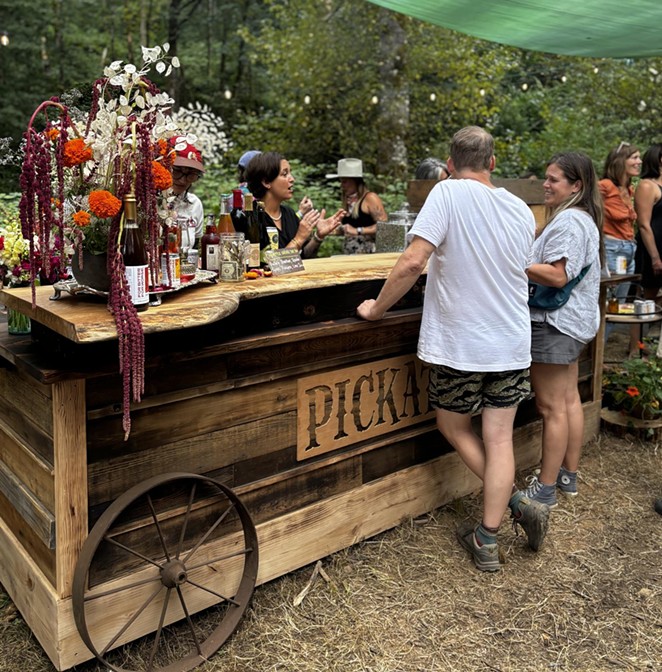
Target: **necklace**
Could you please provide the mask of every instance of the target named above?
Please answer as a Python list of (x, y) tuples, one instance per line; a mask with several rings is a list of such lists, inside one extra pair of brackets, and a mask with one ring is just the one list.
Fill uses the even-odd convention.
[(275, 222), (281, 220), (282, 216), (282, 211), (279, 211), (280, 213), (277, 217), (272, 215), (267, 211), (265, 209), (265, 211), (270, 218)]

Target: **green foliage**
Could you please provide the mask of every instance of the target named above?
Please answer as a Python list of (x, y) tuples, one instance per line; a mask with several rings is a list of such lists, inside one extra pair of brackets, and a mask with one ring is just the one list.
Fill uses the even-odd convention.
[[(338, 194), (322, 177), (343, 156), (359, 156), (370, 175), (370, 186), (389, 202), (388, 211), (400, 207), (404, 192), (402, 180), (412, 175), (418, 162), (428, 156), (446, 158), (452, 133), (466, 124), (482, 124), (495, 135), (497, 146), (497, 175), (509, 177), (543, 173), (546, 160), (556, 151), (571, 149), (589, 152), (599, 169), (609, 149), (625, 139), (645, 148), (662, 137), (662, 59), (629, 60), (575, 58), (526, 51), (486, 42), (399, 15), (361, 0), (237, 0), (231, 3), (218, 0), (149, 0), (71, 0), (47, 3), (36, 0), (0, 0), (0, 25), (10, 28), (10, 46), (0, 48), (0, 81), (6, 94), (0, 112), (0, 136), (11, 136), (16, 150), (31, 113), (42, 100), (77, 87), (86, 91), (103, 66), (115, 59), (136, 62), (140, 44), (156, 45), (168, 41), (184, 67), (168, 88), (180, 106), (198, 102), (209, 105), (224, 121), (233, 144), (224, 157), (225, 166), (213, 167), (196, 189), (216, 208), (217, 194), (234, 183), (236, 161), (246, 149), (278, 150), (297, 164), (298, 189), (328, 207), (338, 201)], [(1, 166), (0, 189), (18, 189), (16, 168)]]
[(652, 419), (662, 414), (662, 360), (653, 356), (645, 358), (635, 358), (624, 361), (618, 368), (605, 373), (603, 380), (603, 393), (610, 407), (614, 410), (619, 410), (631, 416), (646, 419)]

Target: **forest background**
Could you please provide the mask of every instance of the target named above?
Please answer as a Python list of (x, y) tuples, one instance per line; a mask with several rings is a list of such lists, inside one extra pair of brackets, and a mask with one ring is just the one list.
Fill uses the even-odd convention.
[(383, 196), (388, 211), (398, 209), (404, 200), (405, 185), (421, 159), (431, 155), (445, 159), (453, 132), (469, 123), (484, 126), (495, 136), (498, 177), (543, 176), (545, 163), (554, 152), (573, 149), (590, 154), (599, 172), (608, 150), (626, 140), (644, 149), (662, 138), (662, 59), (594, 59), (538, 53), (487, 42), (388, 11), (362, 0), (7, 0), (0, 0), (0, 32), (9, 38), (0, 42), (0, 132), (4, 165), (0, 166), (0, 193), (18, 191), (19, 144), (32, 112), (41, 101), (56, 95), (83, 107), (93, 81), (101, 75), (104, 66), (116, 59), (141, 65), (141, 47), (167, 43), (183, 65), (166, 80), (155, 82), (174, 96), (180, 122), (203, 139), (208, 172), (195, 188), (209, 212), (217, 207), (219, 194), (235, 185), (237, 159), (246, 149), (278, 150), (291, 161), (297, 181), (295, 197), (308, 193), (319, 207), (338, 207), (337, 185), (323, 179), (339, 158), (353, 156), (362, 158), (370, 186)]

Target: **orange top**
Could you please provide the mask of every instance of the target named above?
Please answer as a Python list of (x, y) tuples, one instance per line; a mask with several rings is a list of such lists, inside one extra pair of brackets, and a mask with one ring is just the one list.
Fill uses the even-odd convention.
[(636, 213), (633, 207), (632, 202), (633, 191), (631, 186), (628, 190), (629, 196), (627, 201), (623, 198), (617, 186), (609, 179), (603, 179), (599, 181), (599, 188), (603, 199), (604, 209), (604, 214), (603, 231), (605, 235), (624, 240), (634, 240), (634, 223), (636, 219)]

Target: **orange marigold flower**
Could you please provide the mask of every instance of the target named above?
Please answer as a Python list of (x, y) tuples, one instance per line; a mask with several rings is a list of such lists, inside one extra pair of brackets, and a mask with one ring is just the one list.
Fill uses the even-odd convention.
[(640, 350), (644, 350), (646, 346), (645, 345), (643, 342), (639, 341), (637, 344), (637, 346)]
[(66, 142), (63, 149), (63, 162), (66, 167), (70, 167), (78, 165), (90, 160), (94, 157), (93, 156), (91, 148), (86, 145), (83, 139), (79, 138), (75, 138)]
[(163, 157), (168, 153), (169, 147), (168, 142), (162, 138), (158, 138), (156, 145), (156, 150), (158, 155)]
[(81, 210), (76, 212), (73, 216), (73, 219), (76, 225), (80, 227), (85, 227), (89, 225), (91, 221), (91, 215), (86, 211)]
[(89, 199), (90, 209), (94, 215), (100, 218), (104, 218), (113, 217), (120, 212), (122, 205), (121, 201), (108, 191), (104, 190), (90, 192)]
[(154, 185), (157, 190), (164, 190), (170, 188), (172, 185), (172, 175), (159, 161), (152, 161), (152, 173)]
[(50, 141), (54, 141), (58, 138), (60, 133), (58, 129), (54, 128), (49, 128), (45, 133), (47, 137)]
[(637, 387), (633, 386), (631, 386), (627, 388), (626, 392), (629, 396), (633, 397), (640, 396), (640, 393)]

